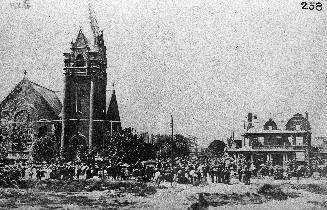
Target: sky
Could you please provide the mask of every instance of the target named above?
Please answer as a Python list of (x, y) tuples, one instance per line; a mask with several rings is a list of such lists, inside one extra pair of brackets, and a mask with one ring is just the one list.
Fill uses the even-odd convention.
[(326, 97), (327, 45), (326, 2), (322, 1), (323, 11), (303, 10), (299, 0), (208, 0), (204, 1), (186, 0), (61, 0), (29, 0), (30, 9), (19, 8), (12, 6), (24, 0), (1, 0), (0, 7), (0, 97), (4, 98), (23, 77), (25, 69), (29, 79), (41, 85), (57, 91), (60, 98), (63, 90), (63, 52), (69, 52), (70, 42), (76, 39), (80, 26), (85, 33), (90, 29), (88, 14), (88, 3), (91, 3), (96, 14), (99, 26), (103, 31), (107, 50), (108, 68), (107, 99), (109, 103), (113, 82), (114, 82), (122, 123), (126, 127), (133, 127), (139, 132), (147, 131), (151, 133), (170, 133), (170, 115), (174, 116), (174, 132), (198, 137), (200, 145), (208, 145), (212, 140), (229, 137), (234, 130), (239, 137), (243, 130), (243, 124), (248, 112), (256, 113), (262, 121), (271, 117), (277, 121), (290, 119), (294, 114), (308, 111), (313, 136), (327, 136), (327, 104)]

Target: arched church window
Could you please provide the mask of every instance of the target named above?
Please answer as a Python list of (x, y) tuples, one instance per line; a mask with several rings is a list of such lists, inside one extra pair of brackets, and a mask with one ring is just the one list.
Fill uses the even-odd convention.
[(30, 118), (29, 114), (27, 110), (21, 110), (23, 111), (19, 111), (15, 116), (15, 120), (16, 122), (27, 123), (29, 122)]
[(76, 57), (75, 66), (78, 67), (84, 67), (85, 64), (83, 55), (82, 54), (78, 54)]

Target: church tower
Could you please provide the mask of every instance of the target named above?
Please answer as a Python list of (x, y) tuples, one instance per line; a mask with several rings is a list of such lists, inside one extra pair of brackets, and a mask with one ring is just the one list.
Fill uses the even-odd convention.
[(101, 144), (104, 125), (106, 106), (106, 93), (107, 75), (106, 70), (107, 66), (106, 49), (103, 38), (103, 32), (99, 30), (97, 21), (90, 6), (90, 21), (92, 37), (88, 40), (80, 27), (76, 40), (71, 43), (70, 52), (64, 54), (64, 61), (65, 65), (64, 70), (64, 94), (62, 114), (62, 124), (61, 147), (62, 152), (68, 147), (84, 145), (88, 147), (89, 151)]
[(116, 132), (120, 130), (121, 130), (121, 125), (119, 111), (116, 96), (114, 87), (114, 83), (113, 85), (113, 90), (108, 108), (107, 115), (107, 124), (106, 128), (112, 135), (112, 132)]

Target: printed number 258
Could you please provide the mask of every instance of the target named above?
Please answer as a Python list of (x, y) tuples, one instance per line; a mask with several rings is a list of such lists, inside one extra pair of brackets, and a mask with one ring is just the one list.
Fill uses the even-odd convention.
[[(302, 5), (302, 9), (307, 9), (312, 10), (316, 9), (317, 11), (321, 11), (322, 9), (322, 4), (320, 2), (314, 3), (316, 2), (309, 2), (311, 3), (306, 2), (302, 2), (301, 5)], [(308, 5), (309, 3), (309, 7)]]

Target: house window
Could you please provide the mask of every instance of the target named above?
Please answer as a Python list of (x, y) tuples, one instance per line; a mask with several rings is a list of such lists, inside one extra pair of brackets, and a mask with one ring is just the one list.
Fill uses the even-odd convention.
[(250, 142), (248, 138), (245, 138), (244, 146), (250, 146)]
[(268, 126), (268, 129), (271, 130), (272, 130), (272, 126)]
[(296, 125), (296, 130), (299, 131), (300, 129), (300, 125)]
[(264, 137), (258, 137), (258, 141), (263, 145), (264, 145)]
[(305, 159), (305, 153), (303, 152), (296, 152), (296, 160), (300, 161), (304, 161)]
[(298, 146), (302, 146), (303, 144), (303, 137), (296, 137), (296, 145)]

